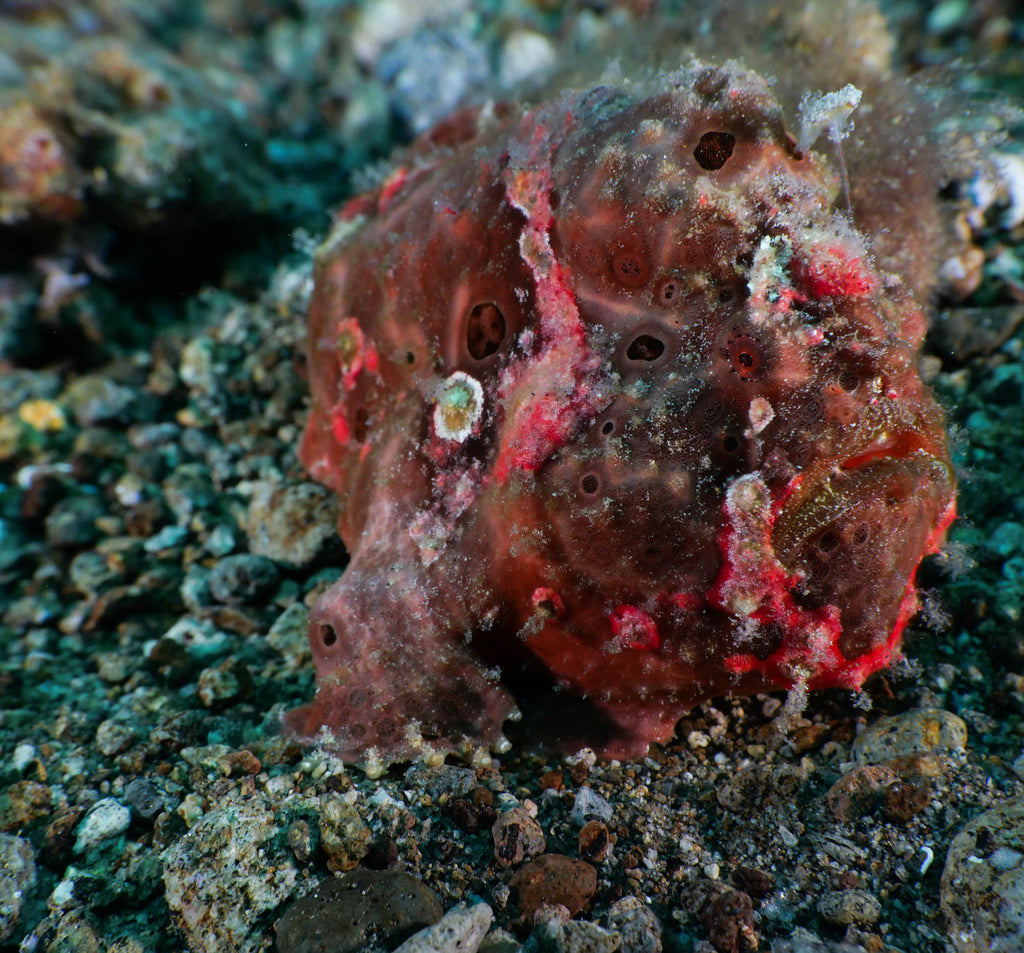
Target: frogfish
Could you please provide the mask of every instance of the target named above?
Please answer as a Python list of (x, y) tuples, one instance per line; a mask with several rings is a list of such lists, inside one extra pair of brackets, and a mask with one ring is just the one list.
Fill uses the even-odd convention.
[(309, 635), (318, 678), (315, 699), (286, 717), (293, 734), (326, 742), (346, 760), (379, 764), (420, 754), (507, 746), (503, 723), (537, 711), (539, 729), (564, 746), (588, 743), (604, 756), (635, 756), (670, 738), (680, 716), (705, 699), (783, 688), (856, 688), (893, 659), (919, 602), (914, 576), (923, 557), (938, 550), (955, 513), (955, 482), (941, 410), (917, 370), (928, 297), (922, 238), (910, 257), (897, 230), (915, 223), (886, 213), (885, 201), (904, 186), (890, 175), (873, 207), (865, 189), (850, 191), (837, 131), (856, 97), (818, 97), (791, 126), (766, 79), (736, 64), (695, 63), (655, 80), (569, 91), (533, 108), (484, 107), (458, 113), (422, 138), (382, 183), (342, 208), (318, 253), (307, 336), (312, 409), (299, 454), (314, 478), (337, 491), (350, 563), (311, 609)]

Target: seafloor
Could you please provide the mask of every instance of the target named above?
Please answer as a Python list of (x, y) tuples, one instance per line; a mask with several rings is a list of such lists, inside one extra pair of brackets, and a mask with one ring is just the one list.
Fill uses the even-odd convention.
[[(797, 44), (816, 36), (810, 55), (835, 56), (828, 25), (868, 23), (872, 8), (857, 4), (735, 3), (736, 19), (703, 22), (694, 8), (648, 0), (404, 0), (89, 0), (0, 0), (0, 951), (309, 951), (402, 950), (709, 951), (1024, 951), (1024, 128), (1015, 109), (1024, 94), (1024, 10), (1011, 0), (886, 3), (897, 69), (955, 93), (964, 132), (981, 143), (988, 169), (948, 186), (975, 254), (940, 301), (921, 367), (948, 408), (962, 512), (944, 552), (921, 568), (926, 604), (906, 639), (906, 660), (869, 682), (863, 695), (831, 690), (787, 706), (783, 694), (705, 704), (679, 723), (676, 740), (630, 763), (534, 755), (524, 739), (488, 764), (402, 765), (374, 779), (278, 733), (280, 713), (310, 698), (314, 684), (304, 629), (310, 602), (344, 567), (330, 496), (310, 481), (295, 456), (306, 410), (303, 337), (313, 246), (336, 208), (394, 148), (468, 99), (529, 97), (570, 75), (595, 77), (613, 60), (630, 67), (623, 39), (643, 35), (665, 64), (684, 47), (713, 56), (757, 52), (783, 74)], [(417, 934), (444, 912), (443, 930)]]

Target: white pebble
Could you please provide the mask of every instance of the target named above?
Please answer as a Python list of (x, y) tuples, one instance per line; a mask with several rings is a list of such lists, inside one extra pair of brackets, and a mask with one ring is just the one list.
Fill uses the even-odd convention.
[(118, 837), (128, 829), (131, 821), (131, 814), (129, 809), (113, 798), (105, 798), (96, 803), (79, 826), (74, 849), (75, 853), (84, 853), (105, 841)]

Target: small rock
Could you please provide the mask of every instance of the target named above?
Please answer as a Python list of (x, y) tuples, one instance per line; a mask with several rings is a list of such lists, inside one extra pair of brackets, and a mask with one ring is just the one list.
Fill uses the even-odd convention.
[(461, 903), (443, 916), (441, 920), (415, 934), (396, 949), (394, 953), (477, 953), (492, 921), (492, 909), (485, 903), (478, 903), (471, 907)]
[(253, 796), (244, 800), (218, 805), (194, 820), (190, 830), (161, 853), (166, 901), (175, 926), (184, 934), (184, 947), (202, 953), (254, 950), (261, 946), (265, 928), (262, 918), (280, 906), (294, 891), (298, 873), (291, 861), (275, 816), (275, 805), (267, 797)]
[(823, 920), (828, 924), (835, 927), (862, 926), (870, 926), (877, 922), (881, 914), (881, 903), (871, 892), (858, 888), (828, 892), (819, 900), (817, 908)]
[(960, 307), (941, 311), (930, 328), (928, 335), (929, 343), (938, 351), (962, 363), (975, 356), (992, 354), (1013, 335), (1024, 320), (1024, 305), (1014, 304), (976, 308)]
[(949, 847), (940, 885), (941, 908), (946, 917), (949, 940), (955, 953), (1008, 953), (1024, 949), (1024, 799), (1012, 799), (997, 806), (972, 819), (955, 837)]
[(74, 496), (57, 503), (50, 512), (44, 523), (46, 543), (58, 549), (73, 549), (87, 547), (96, 542), (101, 534), (96, 521), (101, 518), (104, 512), (102, 502), (95, 496)]
[[(843, 941), (836, 941), (823, 939), (810, 931), (800, 927), (796, 927), (788, 938), (772, 939), (770, 947), (772, 953), (868, 953), (864, 946)], [(884, 945), (880, 947), (871, 947), (871, 953), (900, 953), (890, 947)]]
[(9, 785), (0, 795), (0, 831), (10, 831), (22, 828), (41, 818), (47, 817), (52, 811), (52, 801), (50, 788), (46, 785), (33, 780), (22, 780)]
[(522, 807), (515, 807), (501, 814), (495, 822), (492, 831), (494, 846), (494, 857), (499, 866), (507, 868), (520, 865), (525, 860), (541, 855), (547, 847), (542, 828)]
[(774, 879), (770, 874), (760, 869), (742, 865), (733, 870), (732, 881), (737, 888), (749, 894), (752, 898), (760, 900), (767, 896), (774, 888)]
[(883, 765), (864, 765), (854, 768), (838, 779), (826, 793), (826, 802), (834, 817), (841, 822), (850, 822), (872, 811), (884, 795), (887, 786), (897, 781), (898, 777), (892, 769)]
[(78, 828), (74, 849), (75, 854), (81, 854), (97, 847), (106, 841), (117, 838), (127, 830), (131, 821), (131, 811), (114, 798), (105, 798), (94, 804)]
[(507, 89), (514, 89), (527, 82), (541, 80), (557, 66), (558, 54), (551, 40), (539, 33), (529, 30), (518, 29), (509, 34), (501, 50), (498, 74), (500, 83)]
[(612, 904), (605, 919), (608, 928), (618, 933), (622, 942), (621, 949), (627, 953), (662, 953), (661, 925), (655, 913), (636, 896), (626, 896)]
[(610, 835), (607, 827), (601, 820), (590, 820), (583, 825), (578, 836), (578, 844), (581, 857), (590, 863), (599, 864), (607, 858), (610, 848)]
[(44, 856), (50, 866), (65, 866), (71, 858), (75, 842), (74, 832), (85, 813), (85, 809), (78, 807), (74, 807), (58, 811), (45, 829), (42, 848), (44, 852)]
[(83, 916), (80, 910), (68, 910), (55, 912), (35, 926), (32, 932), (22, 943), (22, 950), (36, 950), (40, 953), (108, 953), (108, 946), (95, 929)]
[(297, 860), (301, 863), (307, 863), (312, 855), (314, 844), (312, 831), (308, 822), (303, 819), (297, 819), (289, 825), (287, 836), (288, 842)]
[(227, 706), (249, 697), (254, 689), (254, 682), (247, 665), (231, 656), (218, 666), (203, 670), (198, 677), (197, 686), (197, 694), (202, 704), (208, 708)]
[(442, 908), (436, 894), (421, 881), (407, 873), (399, 871), (373, 871), (356, 869), (342, 877), (325, 882), (292, 904), (277, 923), (277, 946), (280, 953), (357, 953), (375, 941), (390, 949), (426, 926), (436, 923), (442, 917)]
[(130, 419), (132, 408), (138, 404), (139, 396), (136, 390), (117, 383), (106, 377), (95, 375), (86, 375), (78, 378), (67, 387), (63, 395), (63, 400), (72, 412), (79, 426), (86, 427), (109, 422), (124, 422)]
[(749, 817), (769, 801), (790, 800), (806, 779), (806, 771), (801, 767), (783, 763), (778, 765), (766, 764), (752, 764), (739, 770), (725, 781), (716, 793), (718, 803), (726, 809)]
[(308, 629), (309, 609), (302, 604), (297, 602), (288, 606), (271, 625), (267, 638), (268, 644), (286, 658), (296, 658), (309, 655), (308, 638), (307, 633)]
[(462, 830), (468, 833), (473, 833), (482, 829), (493, 829), (497, 816), (495, 810), (489, 806), (475, 804), (472, 800), (465, 798), (451, 798), (444, 806), (443, 811), (445, 815), (451, 817)]
[(104, 756), (111, 757), (125, 751), (133, 743), (134, 735), (130, 728), (107, 719), (99, 725), (97, 729), (95, 742), (97, 747)]
[(523, 948), (514, 935), (505, 930), (499, 928), (491, 931), (483, 940), (479, 949), (478, 953), (521, 953)]
[(351, 871), (367, 853), (373, 836), (356, 809), (337, 794), (324, 794), (320, 800), (320, 829), (321, 843), (328, 858), (328, 868), (333, 871)]
[(94, 550), (88, 550), (77, 555), (71, 562), (68, 572), (70, 581), (80, 593), (88, 597), (96, 597), (105, 587), (124, 582), (124, 575), (100, 553)]
[(0, 945), (12, 936), (17, 925), (25, 903), (32, 895), (36, 882), (35, 852), (30, 842), (19, 837), (7, 834), (0, 834)]
[(614, 953), (622, 948), (622, 939), (616, 932), (605, 929), (595, 923), (583, 921), (568, 920), (559, 925), (553, 937), (553, 945), (556, 953)]
[(144, 778), (135, 778), (126, 785), (123, 798), (136, 816), (151, 822), (165, 807), (162, 794), (152, 782)]
[(337, 535), (337, 498), (324, 487), (311, 483), (304, 483), (281, 487), (265, 482), (257, 484), (249, 508), (246, 529), (250, 551), (285, 566), (296, 569), (306, 568), (319, 556), (327, 545), (335, 542)]
[(410, 766), (404, 777), (406, 783), (425, 791), (435, 802), (444, 796), (453, 797), (463, 797), (471, 793), (477, 785), (477, 777), (473, 770), (452, 765), (441, 765), (435, 766), (422, 763), (417, 763)]
[(204, 662), (225, 655), (230, 649), (233, 640), (225, 633), (220, 631), (208, 620), (185, 616), (172, 625), (157, 642), (148, 649), (148, 656), (155, 662), (162, 664), (167, 662), (167, 657), (176, 651), (192, 662)]
[(588, 786), (584, 785), (577, 792), (570, 819), (575, 826), (581, 827), (588, 821), (594, 819), (607, 823), (611, 820), (613, 811), (611, 804), (604, 797)]
[(207, 510), (219, 497), (208, 467), (200, 463), (187, 463), (179, 466), (162, 484), (164, 500), (174, 514), (178, 524), (186, 525), (196, 513)]
[(740, 951), (757, 951), (759, 941), (754, 927), (752, 898), (744, 892), (729, 887), (715, 894), (704, 908), (701, 916), (709, 941), (718, 953), (740, 953)]
[(937, 751), (945, 751), (965, 747), (967, 742), (967, 727), (963, 720), (950, 712), (937, 709), (919, 709), (880, 719), (867, 727), (855, 740), (852, 749), (852, 758), (859, 764), (878, 764), (900, 756)]
[(218, 560), (209, 577), (208, 583), (211, 596), (217, 601), (229, 605), (258, 605), (266, 602), (276, 589), (279, 581), (279, 572), (275, 563), (263, 556), (246, 553), (228, 556)]
[(895, 823), (905, 823), (922, 811), (931, 803), (933, 791), (929, 785), (916, 783), (902, 779), (898, 779), (886, 787), (882, 801), (882, 811), (886, 818)]
[(558, 854), (547, 854), (527, 863), (514, 874), (509, 886), (518, 893), (518, 906), (525, 922), (532, 922), (537, 909), (544, 904), (559, 904), (567, 908), (573, 917), (586, 908), (597, 887), (597, 873), (593, 865)]

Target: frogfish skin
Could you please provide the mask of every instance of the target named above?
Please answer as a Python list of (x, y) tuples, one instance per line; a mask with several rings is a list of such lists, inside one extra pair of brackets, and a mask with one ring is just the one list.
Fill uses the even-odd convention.
[(318, 254), (307, 346), (313, 407), (300, 452), (306, 467), (341, 497), (340, 533), (352, 557), (345, 573), (313, 606), (309, 632), (319, 685), (313, 703), (286, 716), (293, 734), (327, 741), (343, 758), (367, 763), (481, 745), (502, 749), (504, 725), (538, 686), (576, 712), (572, 728), (552, 709), (546, 728), (565, 745), (587, 742), (608, 756), (634, 756), (671, 737), (678, 718), (701, 700), (793, 686), (855, 688), (892, 659), (917, 604), (914, 574), (923, 556), (938, 549), (955, 511), (955, 487), (941, 412), (918, 375), (917, 356), (925, 329), (920, 290), (892, 270), (867, 231), (854, 227), (831, 146), (800, 152), (766, 81), (740, 67), (696, 64), (642, 88), (605, 86), (569, 93), (527, 112), (495, 109), (461, 113), (431, 132), (377, 190), (348, 203)]

